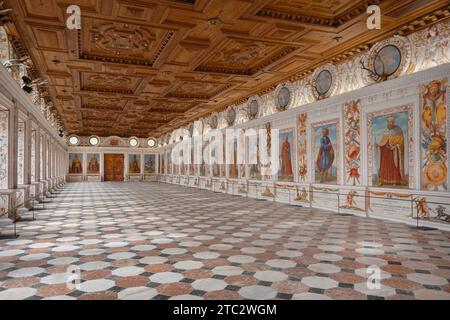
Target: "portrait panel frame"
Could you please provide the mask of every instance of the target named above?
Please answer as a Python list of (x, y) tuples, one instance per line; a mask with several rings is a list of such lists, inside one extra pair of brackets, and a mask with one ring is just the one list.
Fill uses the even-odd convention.
[[(76, 175), (82, 175), (83, 173), (83, 153), (76, 152), (74, 153), (70, 153), (68, 154), (69, 164), (69, 174)], [(74, 161), (77, 157), (78, 158), (80, 166), (77, 165), (79, 164), (75, 164)]]
[[(312, 123), (310, 127), (311, 151), (311, 164), (313, 169), (311, 169), (312, 181), (316, 184), (324, 184), (339, 185), (341, 182), (341, 152), (340, 123), (340, 118), (332, 118), (332, 119), (320, 121)], [(334, 126), (335, 130), (334, 131), (334, 139), (330, 139), (332, 143), (334, 152), (334, 159), (331, 166), (336, 168), (336, 181), (322, 181), (318, 180), (317, 172), (316, 163), (320, 148), (316, 141), (316, 134), (324, 128), (329, 128)]]
[[(376, 111), (366, 113), (367, 143), (367, 185), (371, 187), (409, 189), (415, 188), (415, 173), (414, 154), (415, 150), (413, 141), (414, 135), (414, 114), (413, 107), (410, 103), (405, 105), (394, 107), (389, 107)], [(405, 137), (404, 142), (407, 147), (404, 154), (409, 158), (405, 161), (408, 165), (408, 167), (403, 170), (408, 172), (407, 186), (397, 185), (398, 186), (390, 185), (374, 185), (374, 175), (376, 170), (375, 166), (376, 164), (374, 160), (375, 155), (374, 134), (374, 119), (378, 118), (398, 115), (407, 112), (407, 129), (406, 131), (407, 137)]]
[[(295, 171), (296, 173), (296, 165), (295, 167), (296, 159), (296, 149), (297, 149), (295, 136), (296, 132), (294, 127), (280, 129), (279, 134), (279, 166), (277, 174), (277, 180), (284, 182), (294, 182), (296, 176)], [(281, 172), (283, 170), (282, 166), (283, 148), (283, 142), (287, 136), (290, 147), (290, 163), (292, 174), (290, 175), (282, 175)]]
[[(100, 174), (100, 153), (88, 153), (86, 154), (87, 160), (87, 174)], [(95, 165), (94, 161), (94, 156), (96, 156), (97, 162)], [(93, 163), (90, 162), (92, 161)]]
[[(141, 174), (141, 154), (128, 154), (128, 171), (129, 175), (137, 175)], [(135, 160), (135, 156), (136, 158), (136, 163)], [(137, 163), (137, 168), (136, 166)]]

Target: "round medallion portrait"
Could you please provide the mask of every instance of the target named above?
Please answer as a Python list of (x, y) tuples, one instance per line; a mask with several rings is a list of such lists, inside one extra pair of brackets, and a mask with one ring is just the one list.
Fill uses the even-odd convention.
[(249, 116), (252, 120), (253, 119), (258, 115), (259, 109), (259, 104), (257, 100), (252, 100), (249, 105), (249, 110), (248, 108)]
[(374, 61), (374, 71), (379, 75), (391, 76), (393, 74), (397, 71), (401, 64), (401, 60), (402, 58), (400, 49), (394, 45), (386, 45), (377, 52)]
[(278, 109), (281, 110), (286, 110), (290, 102), (291, 98), (291, 94), (289, 88), (285, 87), (284, 87), (279, 90), (277, 99), (278, 101)]
[(229, 125), (233, 125), (235, 121), (236, 117), (236, 110), (235, 112), (234, 108), (230, 108), (227, 113), (227, 121)]
[(332, 83), (332, 75), (330, 71), (328, 70), (323, 70), (317, 75), (316, 80), (316, 88), (319, 94), (322, 95), (326, 94), (330, 90)]
[(209, 121), (209, 123), (211, 127), (211, 128), (216, 129), (218, 125), (218, 117), (215, 115), (211, 117)]

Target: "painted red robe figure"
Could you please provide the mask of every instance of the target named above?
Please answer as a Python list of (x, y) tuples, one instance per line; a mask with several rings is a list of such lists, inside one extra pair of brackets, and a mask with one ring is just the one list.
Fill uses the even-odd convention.
[(288, 137), (286, 137), (282, 145), (281, 158), (281, 172), (283, 176), (290, 176), (293, 174), (291, 156), (290, 144), (288, 140)]
[(404, 166), (404, 143), (405, 143), (402, 129), (396, 125), (394, 117), (388, 117), (387, 122), (387, 127), (383, 133), (382, 137), (377, 144), (379, 151), (379, 186), (387, 184), (390, 185), (405, 185)]

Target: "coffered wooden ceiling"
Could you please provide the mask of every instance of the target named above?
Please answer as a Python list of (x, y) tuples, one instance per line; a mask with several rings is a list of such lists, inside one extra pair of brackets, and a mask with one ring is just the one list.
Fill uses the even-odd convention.
[[(449, 13), (447, 0), (381, 0), (367, 1), (345, 0), (178, 0), (5, 0), (5, 7), (13, 9), (14, 24), (5, 26), (20, 53), (30, 55), (34, 63), (34, 75), (48, 78), (55, 111), (62, 117), (66, 131), (82, 135), (157, 136), (214, 111), (220, 110), (251, 95), (269, 90), (277, 84), (290, 78), (310, 72), (312, 68), (331, 61), (335, 62), (367, 49), (370, 44), (397, 33), (406, 33), (447, 18)], [(366, 25), (368, 3), (380, 5), (382, 13), (382, 30), (367, 30)], [(82, 16), (81, 30), (68, 30), (65, 25), (67, 7), (73, 4), (80, 5)]]

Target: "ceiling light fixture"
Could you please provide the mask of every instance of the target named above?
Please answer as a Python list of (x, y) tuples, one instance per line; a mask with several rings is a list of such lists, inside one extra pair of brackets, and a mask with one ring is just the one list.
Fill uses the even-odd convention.
[(213, 26), (221, 24), (223, 22), (218, 18), (212, 18), (208, 19), (208, 24), (209, 26)]

